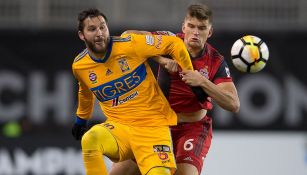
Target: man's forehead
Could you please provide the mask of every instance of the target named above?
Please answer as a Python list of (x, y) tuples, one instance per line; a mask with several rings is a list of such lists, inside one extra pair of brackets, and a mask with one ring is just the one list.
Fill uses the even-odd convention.
[(102, 24), (106, 23), (104, 18), (101, 16), (97, 16), (95, 17), (90, 17), (86, 18), (85, 23), (87, 25)]
[(208, 26), (210, 24), (208, 19), (200, 20), (195, 17), (187, 17), (184, 22), (187, 24), (191, 24), (201, 26)]

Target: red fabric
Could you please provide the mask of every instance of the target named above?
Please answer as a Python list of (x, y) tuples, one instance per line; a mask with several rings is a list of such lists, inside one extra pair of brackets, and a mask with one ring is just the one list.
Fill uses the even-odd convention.
[(198, 170), (200, 175), (203, 163), (205, 157), (208, 152), (211, 145), (212, 135), (212, 118), (205, 116), (201, 121), (190, 123), (180, 123), (176, 126), (171, 127), (172, 138), (174, 147), (175, 158), (177, 163), (186, 163), (194, 165)]
[[(181, 79), (178, 73), (171, 75), (171, 85), (169, 93), (169, 101), (173, 109), (177, 112), (194, 112), (198, 110), (203, 109), (209, 110), (213, 107), (211, 102), (211, 98), (209, 96), (204, 103), (200, 103), (188, 85), (186, 85)], [(192, 59), (192, 62), (194, 69), (199, 71), (211, 81), (217, 84), (223, 82), (228, 82), (232, 81), (232, 77), (228, 77), (218, 78), (215, 82), (214, 78), (218, 76), (217, 71), (224, 58), (210, 45), (206, 43), (205, 48), (202, 54), (198, 57)]]

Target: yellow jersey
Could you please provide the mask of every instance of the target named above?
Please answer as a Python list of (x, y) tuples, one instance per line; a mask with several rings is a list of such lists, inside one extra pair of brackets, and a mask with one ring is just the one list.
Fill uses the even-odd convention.
[(182, 40), (174, 36), (150, 35), (141, 35), (131, 34), (120, 37), (110, 37), (110, 42), (108, 46), (106, 54), (103, 58), (97, 59), (91, 56), (87, 49), (82, 52), (76, 57), (72, 66), (73, 74), (79, 82), (78, 101), (78, 108), (76, 114), (79, 118), (86, 119), (91, 118), (94, 104), (95, 96), (99, 101), (100, 106), (108, 120), (115, 121), (124, 124), (128, 124), (132, 126), (146, 126), (177, 125), (177, 118), (175, 113), (170, 106), (159, 87), (153, 74), (146, 60), (151, 57), (159, 55), (169, 55), (178, 62), (182, 69), (194, 70), (188, 53)]

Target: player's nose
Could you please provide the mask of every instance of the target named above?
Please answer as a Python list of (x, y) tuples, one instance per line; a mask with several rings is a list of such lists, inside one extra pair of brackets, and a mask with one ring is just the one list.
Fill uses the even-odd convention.
[(193, 33), (193, 34), (198, 35), (199, 34), (199, 30), (196, 28), (194, 28)]
[(98, 36), (102, 36), (103, 35), (103, 31), (102, 30), (98, 28), (97, 30), (97, 34)]

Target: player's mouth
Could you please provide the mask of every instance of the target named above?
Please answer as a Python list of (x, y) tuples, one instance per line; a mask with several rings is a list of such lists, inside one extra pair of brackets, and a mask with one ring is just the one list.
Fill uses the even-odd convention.
[(199, 42), (199, 39), (194, 37), (189, 40), (192, 42)]
[(101, 40), (97, 40), (96, 39), (95, 44), (101, 46), (105, 43), (104, 42), (101, 38)]

